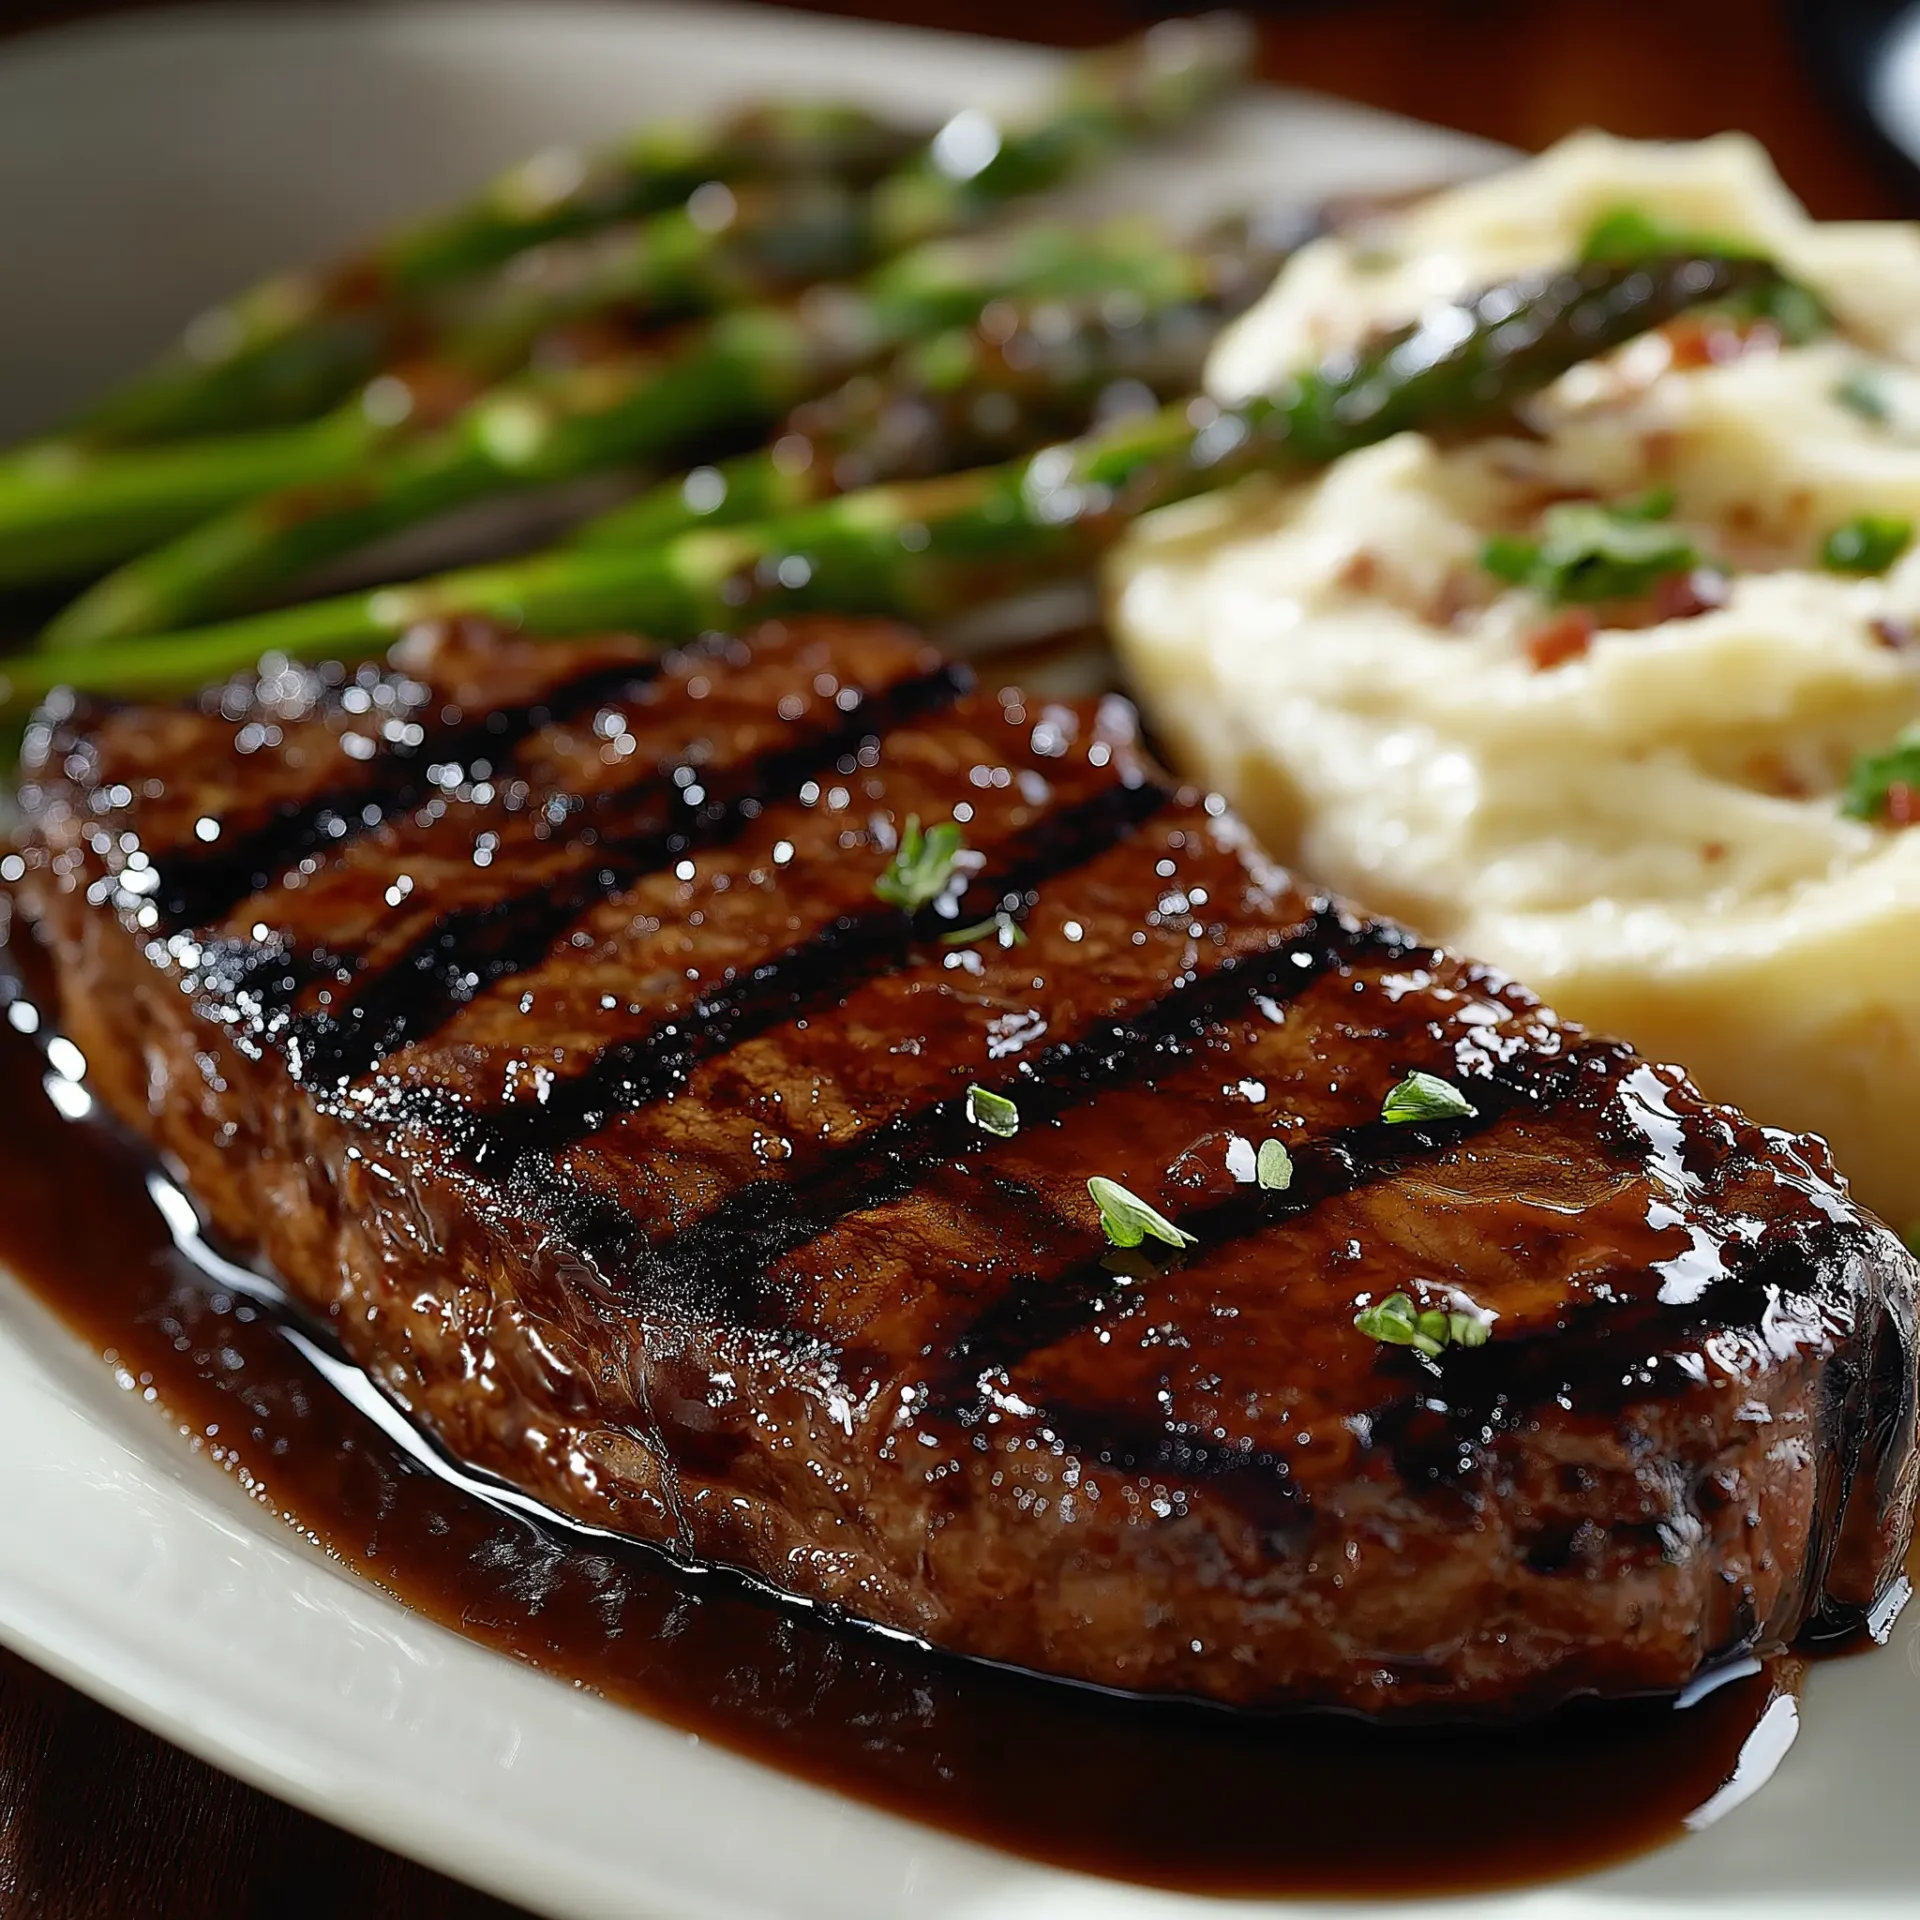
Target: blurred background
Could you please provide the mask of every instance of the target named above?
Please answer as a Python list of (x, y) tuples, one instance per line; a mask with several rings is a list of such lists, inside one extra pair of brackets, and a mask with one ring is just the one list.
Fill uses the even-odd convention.
[[(1531, 149), (1583, 124), (1603, 124), (1620, 135), (1694, 137), (1732, 127), (1751, 131), (1767, 142), (1789, 184), (1823, 217), (1871, 216), (1920, 208), (1920, 7), (1907, 0), (1293, 0), (1246, 8), (1260, 18), (1267, 75)], [(1126, 0), (821, 0), (809, 10), (1071, 46), (1101, 43), (1177, 8)], [(0, 0), (0, 36), (149, 5), (152, 0)], [(204, 4), (242, 8), (271, 0), (204, 0)]]

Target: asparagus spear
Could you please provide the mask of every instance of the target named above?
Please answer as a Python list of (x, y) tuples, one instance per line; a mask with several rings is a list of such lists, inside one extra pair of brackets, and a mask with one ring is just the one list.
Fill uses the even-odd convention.
[(791, 307), (743, 308), (721, 314), (680, 350), (525, 376), (485, 394), (444, 428), (312, 481), (269, 492), (212, 519), (103, 578), (49, 625), (42, 644), (58, 649), (169, 629), (234, 609), (314, 565), (470, 500), (624, 464), (665, 459), (718, 434), (766, 427), (790, 406), (900, 343), (975, 316), (988, 301), (1017, 291), (1125, 290), (1160, 305), (1181, 291), (1182, 258), (1154, 234), (1129, 226), (1086, 234), (1049, 229), (923, 244), (852, 288), (823, 288)]
[(75, 444), (122, 445), (304, 418), (338, 401), (375, 371), (405, 333), (408, 309), (424, 296), (542, 242), (673, 208), (705, 183), (815, 177), (865, 184), (921, 146), (921, 137), (852, 106), (802, 104), (754, 106), (707, 124), (659, 124), (600, 156), (550, 150), (502, 174), (472, 203), (404, 230), (326, 269), (281, 274), (196, 318), (174, 351), (79, 417), (68, 436)]
[(1052, 437), (1082, 430), (1102, 403), (1166, 400), (1193, 387), (1218, 328), (1270, 281), (1285, 252), (1243, 221), (1175, 257), (1187, 279), (1164, 305), (1113, 292), (1079, 301), (994, 302), (975, 323), (914, 343), (877, 374), (858, 374), (835, 391), (795, 407), (771, 436), (771, 446), (693, 470), (582, 526), (568, 544), (589, 548), (634, 550), (703, 527), (734, 525), (784, 515), (860, 486), (932, 475), (1009, 458)]
[[(1052, 183), (1099, 159), (1133, 134), (1173, 125), (1241, 76), (1249, 44), (1243, 23), (1228, 15), (1201, 21), (1169, 23), (1076, 64), (1049, 111), (1022, 128), (1002, 129), (976, 111), (958, 115), (922, 150), (881, 183), (861, 217), (837, 232), (843, 244), (866, 257), (882, 257), (914, 243), (976, 223), (1015, 195)], [(592, 309), (596, 299), (632, 300), (633, 258), (616, 246), (609, 265), (574, 276), (585, 282), (555, 295), (552, 289), (503, 296), (491, 334), (524, 343), (535, 322), (554, 319), (556, 299), (575, 312)], [(75, 516), (92, 518), (97, 529), (87, 550), (96, 563), (139, 551), (156, 521), (174, 533), (201, 516), (164, 522), (158, 502), (143, 501), (142, 538), (112, 549), (109, 518), (89, 509), (87, 469), (68, 446), (59, 464), (77, 473), (69, 492)], [(338, 520), (338, 544), (326, 547), (313, 499), (297, 503), (302, 530), (295, 555), (348, 549), (364, 537), (361, 529), (406, 521), (398, 504), (387, 521), (358, 505)], [(5, 471), (0, 468), (0, 569), (8, 548), (65, 552), (57, 543), (39, 544), (59, 519), (59, 499), (37, 503), (26, 541), (11, 539), (4, 508)], [(191, 578), (197, 565), (216, 571), (251, 550), (231, 526), (210, 537), (197, 562), (161, 566), (168, 577)], [(738, 272), (693, 244), (676, 270), (683, 292), (704, 261), (709, 296), (720, 297), (737, 283)], [(203, 615), (244, 601), (244, 588), (225, 599), (185, 604), (176, 612), (132, 618), (133, 629)], [(769, 220), (751, 238), (764, 252), (792, 241), (793, 221)], [(75, 634), (129, 630), (120, 615), (100, 627), (98, 603), (61, 632)], [(404, 486), (394, 496), (439, 504), (459, 490), (436, 475), (415, 496)], [(361, 412), (391, 413), (389, 381), (378, 381), (361, 396)], [(283, 342), (289, 360), (318, 350), (319, 332), (295, 330)], [(285, 471), (276, 484), (302, 487), (339, 471), (331, 462), (321, 472)], [(468, 328), (467, 361), (486, 356), (471, 340), (490, 331), (485, 317)], [(262, 558), (244, 577), (261, 583), (285, 577)], [(650, 284), (657, 289), (668, 270), (644, 247)], [(349, 312), (341, 324), (364, 329), (368, 316)], [(29, 560), (15, 559), (14, 577), (29, 577)], [(122, 599), (117, 585), (105, 597), (109, 609)], [(215, 366), (205, 377), (214, 384), (226, 376)], [(183, 488), (182, 503), (200, 498)], [(407, 468), (434, 463), (425, 455)], [(124, 603), (137, 612), (137, 592)]]
[[(962, 112), (863, 195), (814, 187), (808, 201), (738, 221), (731, 193), (695, 197), (684, 215), (703, 231), (718, 231), (722, 220), (737, 226), (746, 244), (716, 258), (690, 233), (665, 250), (683, 257), (631, 262), (624, 239), (584, 252), (585, 267), (559, 254), (557, 274), (527, 273), (535, 288), (531, 320), (518, 323), (527, 338), (552, 321), (556, 299), (578, 312), (662, 297), (717, 308), (764, 296), (769, 286), (829, 278), (980, 224), (1014, 201), (1091, 169), (1132, 139), (1177, 125), (1242, 77), (1251, 47), (1245, 24), (1235, 15), (1215, 15), (1199, 21), (1171, 22), (1075, 62), (1047, 108), (1025, 126), (1002, 127), (977, 109)], [(517, 295), (510, 291), (502, 302), (511, 330)], [(559, 290), (538, 283), (558, 279)]]
[(845, 271), (869, 253), (867, 197), (818, 181), (751, 189), (702, 188), (687, 208), (593, 237), (533, 249), (509, 271), (435, 320), (439, 344), (376, 377), (322, 422), (130, 448), (99, 449), (82, 443), (42, 442), (0, 461), (0, 586), (85, 575), (170, 538), (245, 499), (294, 485), (310, 491), (350, 470), (384, 444), (442, 420), (521, 364), (538, 339), (572, 320), (614, 311), (629, 330), (642, 318), (725, 305)]
[(1143, 34), (1081, 57), (1071, 66), (1047, 110), (1022, 124), (969, 108), (952, 117), (925, 147), (878, 184), (876, 221), (896, 248), (977, 223), (1011, 199), (1045, 189), (1099, 165), (1132, 139), (1183, 123), (1243, 78), (1253, 51), (1252, 31), (1241, 15), (1216, 13), (1197, 18), (1164, 21)]
[(709, 182), (671, 213), (530, 249), (493, 277), (440, 304), (422, 354), (429, 366), (451, 366), (477, 385), (515, 369), (543, 336), (576, 319), (611, 315), (630, 328), (776, 298), (818, 281), (843, 277), (871, 265), (875, 254), (871, 196), (830, 181), (805, 181), (735, 190)]
[(184, 443), (104, 452), (50, 445), (0, 465), (0, 589), (85, 574), (225, 508), (233, 500), (264, 492), (300, 475), (318, 483), (358, 465), (389, 432), (377, 407), (345, 409), (320, 421)]
[(1030, 193), (1098, 160), (1130, 136), (1184, 119), (1244, 71), (1249, 42), (1243, 23), (1225, 17), (1168, 24), (1075, 63), (1052, 108), (1026, 127), (1005, 128), (977, 110), (958, 114), (929, 141), (917, 141), (856, 108), (762, 107), (707, 128), (656, 127), (599, 160), (542, 155), (506, 175), (473, 205), (406, 231), (326, 271), (278, 276), (192, 322), (178, 350), (80, 417), (70, 436), (76, 443), (123, 444), (310, 417), (371, 376), (404, 333), (407, 312), (423, 293), (491, 267), (534, 244), (672, 206), (706, 182), (816, 175), (881, 183), (872, 218), (877, 247), (888, 252), (979, 219), (1015, 195)]
[(133, 696), (182, 691), (275, 654), (309, 659), (366, 655), (425, 621), (478, 614), (551, 636), (627, 626), (662, 640), (738, 627), (770, 613), (816, 608), (941, 620), (989, 598), (1084, 573), (1137, 514), (1264, 470), (1306, 470), (1408, 428), (1462, 427), (1495, 417), (1569, 368), (1695, 306), (1767, 284), (1772, 270), (1754, 260), (1685, 256), (1533, 276), (1430, 311), (1414, 326), (1236, 409), (1193, 400), (1003, 465), (854, 493), (781, 520), (690, 535), (634, 552), (563, 551), (177, 634), (11, 664), (5, 699), (16, 708), (61, 685)]

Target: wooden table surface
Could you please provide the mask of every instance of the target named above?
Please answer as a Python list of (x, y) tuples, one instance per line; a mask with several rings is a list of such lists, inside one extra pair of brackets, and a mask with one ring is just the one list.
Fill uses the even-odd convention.
[[(1823, 217), (1881, 216), (1909, 210), (1846, 125), (1820, 98), (1766, 0), (1355, 0), (1268, 10), (1261, 23), (1266, 74), (1533, 149), (1588, 123), (1629, 135), (1691, 137), (1739, 126), (1767, 141), (1791, 186)], [(328, 1827), (214, 1771), (15, 1659), (0, 1653), (0, 1920), (304, 1920), (336, 1915), (379, 1920), (478, 1920), (513, 1910)], [(822, 10), (1081, 45), (1119, 36), (1147, 17), (1141, 7), (1104, 0), (972, 0), (899, 0), (894, 5), (825, 5)], [(113, 8), (55, 0), (0, 0), (0, 35)]]

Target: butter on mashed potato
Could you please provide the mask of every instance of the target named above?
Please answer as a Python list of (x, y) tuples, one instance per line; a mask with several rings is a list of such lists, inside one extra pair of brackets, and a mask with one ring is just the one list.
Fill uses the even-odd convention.
[[(1920, 833), (1901, 794), (1867, 820), (1842, 810), (1850, 771), (1920, 717), (1920, 545), (1873, 572), (1841, 573), (1822, 563), (1828, 535), (1862, 514), (1920, 527), (1920, 227), (1813, 224), (1746, 139), (1655, 146), (1584, 135), (1500, 176), (1449, 192), (1368, 232), (1314, 242), (1218, 347), (1208, 375), (1215, 397), (1235, 400), (1460, 290), (1574, 258), (1599, 220), (1626, 207), (1682, 232), (1750, 241), (1821, 298), (1838, 326), (1800, 345), (1760, 325), (1687, 320), (1570, 375), (1526, 409), (1526, 432), (1445, 448), (1412, 434), (1351, 455), (1308, 484), (1253, 483), (1149, 518), (1116, 559), (1111, 581), (1115, 632), (1145, 706), (1178, 762), (1233, 796), (1275, 852), (1336, 889), (1511, 970), (1568, 1014), (1686, 1066), (1709, 1092), (1768, 1122), (1823, 1133), (1863, 1198), (1903, 1229), (1920, 1223), (1920, 1149), (1908, 1122), (1920, 1073)], [(1698, 556), (1647, 590), (1574, 606), (1485, 565), (1490, 537), (1535, 538), (1569, 499), (1659, 528)]]

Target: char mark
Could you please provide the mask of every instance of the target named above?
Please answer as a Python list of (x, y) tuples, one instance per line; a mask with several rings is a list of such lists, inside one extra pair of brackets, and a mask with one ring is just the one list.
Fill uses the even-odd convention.
[[(1193, 1254), (1108, 1248), (1059, 1267), (1035, 1267), (1017, 1278), (949, 1342), (927, 1383), (928, 1406), (971, 1426), (991, 1412), (993, 1391), (1034, 1354), (1062, 1342), (1086, 1326), (1113, 1292), (1187, 1258), (1203, 1259), (1226, 1245), (1303, 1221), (1331, 1199), (1373, 1184), (1523, 1111), (1548, 1114), (1571, 1102), (1585, 1104), (1612, 1082), (1628, 1054), (1613, 1043), (1591, 1043), (1549, 1056), (1530, 1055), (1496, 1064), (1472, 1085), (1476, 1116), (1427, 1124), (1389, 1124), (1374, 1118), (1295, 1148), (1290, 1186), (1278, 1193), (1252, 1185), (1177, 1214), (1174, 1221), (1199, 1242)], [(1114, 1462), (1130, 1471), (1208, 1472), (1208, 1464), (1185, 1436), (1145, 1428)], [(1101, 1448), (1100, 1434), (1059, 1433), (1065, 1443)], [(1238, 1452), (1212, 1461), (1219, 1472), (1238, 1468), (1245, 1459)]]
[[(504, 1182), (529, 1154), (552, 1155), (598, 1131), (613, 1117), (664, 1097), (683, 1086), (692, 1070), (776, 1024), (827, 1006), (863, 981), (905, 961), (945, 925), (928, 914), (915, 918), (877, 902), (870, 911), (842, 917), (704, 998), (685, 1016), (601, 1052), (583, 1071), (556, 1084), (542, 1103), (460, 1114), (458, 1138), (470, 1160)], [(1173, 797), (1165, 787), (1145, 782), (1109, 786), (1088, 802), (1049, 817), (1011, 843), (998, 865), (973, 881), (965, 905), (966, 915), (1018, 900), (1045, 881), (1085, 863), (1160, 810)]]
[(501, 755), (542, 727), (570, 718), (655, 676), (658, 661), (629, 660), (588, 670), (529, 703), (474, 712), (446, 708), (422, 713), (400, 737), (386, 740), (365, 766), (365, 777), (350, 786), (340, 785), (286, 807), (260, 826), (204, 849), (175, 849), (166, 856), (155, 896), (163, 932), (213, 925), (251, 895), (316, 851), (336, 851), (347, 841), (422, 803), (429, 796), (431, 769)]
[[(761, 1324), (766, 1310), (757, 1278), (776, 1260), (829, 1231), (841, 1218), (902, 1198), (925, 1180), (930, 1166), (991, 1152), (967, 1115), (963, 1092), (906, 1111), (857, 1142), (837, 1149), (801, 1149), (786, 1179), (752, 1181), (734, 1190), (706, 1217), (659, 1245), (650, 1244), (614, 1200), (564, 1186), (547, 1161), (522, 1156), (507, 1184), (517, 1204), (548, 1219), (606, 1278), (643, 1296), (691, 1303), (740, 1325)], [(1226, 963), (1193, 985), (1174, 988), (1127, 1020), (1085, 1038), (1048, 1047), (1000, 1084), (1018, 1092), (1023, 1127), (1037, 1127), (1098, 1089), (1133, 1079), (1200, 1045), (1219, 1020), (1259, 995), (1271, 1001), (1293, 999), (1372, 934), (1323, 903), (1292, 939), (1258, 956)], [(1013, 1182), (998, 1181), (1004, 1205), (1024, 1211), (1039, 1203)]]
[[(484, 989), (539, 962), (578, 917), (601, 899), (695, 850), (725, 841), (738, 832), (766, 796), (843, 757), (891, 727), (949, 704), (969, 683), (964, 671), (943, 665), (870, 698), (848, 716), (845, 726), (748, 763), (719, 781), (710, 769), (677, 765), (620, 796), (619, 819), (597, 821), (590, 856), (562, 884), (510, 894), (483, 907), (456, 910), (442, 916), (411, 950), (363, 988), (339, 1012), (296, 1015), (287, 1026), (288, 1056), (300, 1084), (321, 1092), (363, 1075), (396, 1049), (428, 1039), (445, 1020)], [(619, 1048), (602, 1055), (588, 1078), (610, 1086), (609, 1101), (617, 1100), (623, 1072), (638, 1072), (645, 1049)], [(552, 1130), (557, 1136), (583, 1123), (572, 1106)], [(294, 988), (310, 973), (283, 975)], [(722, 999), (712, 1017), (724, 1020), (729, 1010)]]

